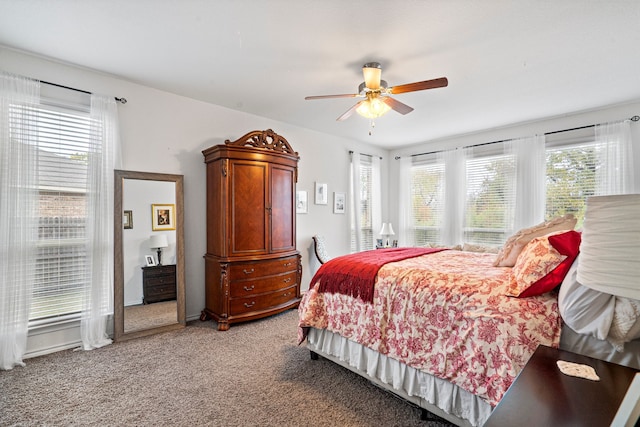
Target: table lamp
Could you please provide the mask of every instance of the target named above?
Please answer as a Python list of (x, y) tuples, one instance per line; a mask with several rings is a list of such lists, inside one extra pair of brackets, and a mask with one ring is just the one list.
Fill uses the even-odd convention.
[(162, 248), (168, 247), (168, 242), (166, 234), (155, 234), (151, 236), (150, 243), (150, 248), (154, 248), (157, 249), (157, 253), (158, 265), (162, 265), (161, 260)]
[(393, 235), (395, 234), (391, 223), (382, 223), (382, 228), (379, 235), (387, 237), (386, 238), (386, 242), (385, 247), (389, 247), (389, 235)]

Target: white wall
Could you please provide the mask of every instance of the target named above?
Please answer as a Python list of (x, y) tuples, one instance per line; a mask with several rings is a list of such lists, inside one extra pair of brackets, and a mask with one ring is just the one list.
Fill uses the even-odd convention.
[[(348, 192), (349, 150), (383, 157), (382, 183), (388, 182), (385, 165), (388, 161), (388, 152), (379, 148), (229, 109), (161, 91), (123, 80), (97, 71), (80, 68), (0, 47), (0, 68), (6, 71), (87, 91), (127, 98), (128, 104), (118, 106), (123, 146), (123, 170), (180, 174), (184, 175), (185, 214), (186, 314), (188, 320), (197, 319), (204, 306), (205, 290), (204, 286), (205, 222), (205, 167), (201, 151), (213, 145), (223, 144), (226, 139), (235, 140), (251, 130), (271, 129), (285, 137), (300, 156), (297, 190), (306, 190), (311, 198), (315, 181), (327, 183), (331, 202), (327, 206), (309, 203), (309, 213), (297, 215), (297, 244), (302, 255), (303, 269), (302, 289), (307, 290), (313, 269), (309, 267), (309, 252), (312, 236), (317, 233), (325, 235), (332, 256), (349, 253), (348, 214), (332, 214), (333, 191)], [(386, 201), (383, 196), (383, 219), (386, 219)], [(382, 192), (386, 195), (386, 183)]]

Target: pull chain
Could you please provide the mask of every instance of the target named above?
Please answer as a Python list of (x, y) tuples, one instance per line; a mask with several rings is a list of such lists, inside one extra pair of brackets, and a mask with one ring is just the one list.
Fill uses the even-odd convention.
[(371, 136), (373, 132), (373, 130), (375, 127), (375, 123), (373, 119), (371, 119), (370, 124), (370, 129), (368, 133), (370, 137)]

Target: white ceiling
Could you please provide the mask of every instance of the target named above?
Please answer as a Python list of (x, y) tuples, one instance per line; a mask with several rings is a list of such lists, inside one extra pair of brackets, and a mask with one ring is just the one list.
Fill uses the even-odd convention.
[[(0, 44), (108, 73), (155, 88), (315, 130), (390, 148), (615, 104), (640, 100), (640, 56), (636, 50), (640, 41), (640, 0), (595, 0), (466, 0), (217, 0), (0, 0)], [(356, 115), (341, 123), (334, 120), (357, 101), (350, 99), (304, 101), (306, 95), (355, 93), (362, 78), (361, 65), (372, 60), (383, 64), (382, 78), (391, 86), (445, 76), (449, 79), (449, 87), (397, 95), (398, 100), (416, 109), (405, 117), (393, 111), (378, 120), (370, 137), (368, 120)]]

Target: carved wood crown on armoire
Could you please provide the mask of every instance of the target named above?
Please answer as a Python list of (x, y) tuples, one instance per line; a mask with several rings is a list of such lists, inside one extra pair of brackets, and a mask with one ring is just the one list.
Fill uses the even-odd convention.
[(206, 305), (201, 315), (201, 320), (212, 318), (218, 323), (218, 330), (228, 330), (231, 324), (266, 317), (295, 307), (300, 303), (301, 258), (296, 246), (295, 188), (297, 180), (298, 153), (293, 150), (285, 138), (268, 129), (264, 131), (253, 131), (234, 141), (226, 140), (224, 144), (213, 146), (203, 151), (207, 174), (207, 252), (205, 256)]

